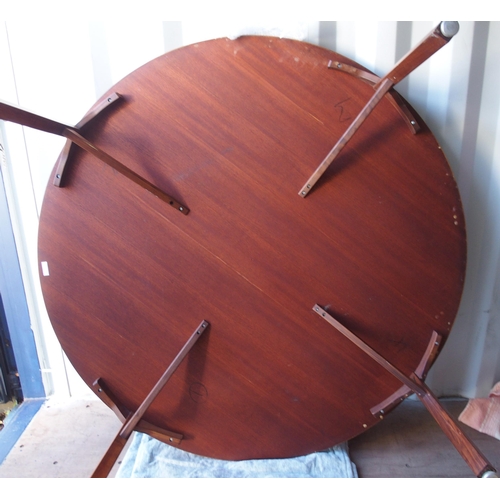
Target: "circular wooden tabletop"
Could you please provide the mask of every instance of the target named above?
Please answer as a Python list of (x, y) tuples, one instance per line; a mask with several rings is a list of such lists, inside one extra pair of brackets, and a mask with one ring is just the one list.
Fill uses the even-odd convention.
[(414, 135), (389, 99), (384, 98), (306, 198), (297, 193), (374, 92), (370, 85), (352, 75), (327, 68), (330, 59), (361, 67), (334, 52), (302, 42), (268, 37), (242, 37), (235, 40), (221, 39), (191, 45), (163, 55), (130, 74), (110, 90), (124, 97), (80, 131), (90, 141), (190, 209), (186, 216), (84, 151), (74, 147), (66, 168), (64, 188), (49, 183), (42, 207), (39, 235), (39, 260), (47, 269), (41, 275), (42, 289), (53, 327), (69, 359), (89, 386), (100, 377), (121, 404), (134, 412), (203, 319), (211, 324), (146, 413), (148, 423), (185, 435), (180, 448), (200, 455), (231, 460), (298, 456), (324, 449), (354, 437), (380, 421), (370, 410), (401, 388), (401, 383), (313, 311), (318, 304), (408, 376), (420, 363), (434, 330), (446, 339), (457, 311), (463, 287), (466, 259), (465, 223), (457, 186), (442, 151), (426, 125), (417, 117), (421, 130)]

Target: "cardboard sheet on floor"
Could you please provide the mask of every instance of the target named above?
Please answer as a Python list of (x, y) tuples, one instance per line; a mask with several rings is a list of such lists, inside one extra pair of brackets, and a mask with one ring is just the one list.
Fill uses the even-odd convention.
[(500, 381), (491, 390), (488, 398), (477, 398), (469, 400), (468, 404), (460, 415), (458, 420), (481, 432), (494, 437), (500, 440)]
[(144, 434), (136, 432), (117, 472), (116, 477), (123, 478), (283, 478), (357, 478), (357, 470), (349, 457), (347, 443), (341, 444), (327, 450), (299, 457), (286, 459), (267, 459), (236, 461), (228, 461), (212, 459), (192, 454), (160, 442)]

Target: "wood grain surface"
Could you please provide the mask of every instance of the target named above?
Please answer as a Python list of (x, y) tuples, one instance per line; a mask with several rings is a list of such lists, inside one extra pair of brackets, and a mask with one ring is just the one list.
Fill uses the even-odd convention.
[(38, 261), (48, 263), (49, 275), (41, 275), (42, 289), (51, 321), (66, 354), (89, 386), (99, 377), (125, 408), (135, 411), (203, 317), (212, 325), (209, 331), (199, 340), (145, 414), (148, 423), (185, 435), (180, 448), (205, 456), (231, 460), (295, 456), (325, 449), (359, 434), (380, 420), (369, 411), (396, 391), (402, 384), (314, 313), (312, 306), (319, 304), (407, 376), (418, 367), (434, 330), (446, 340), (457, 311), (463, 287), (466, 259), (465, 224), (459, 194), (451, 170), (435, 138), (420, 119), (420, 132), (414, 136), (388, 99), (383, 99), (305, 200), (297, 192), (373, 94), (373, 87), (347, 73), (328, 70), (329, 59), (364, 68), (336, 53), (303, 42), (265, 37), (243, 37), (204, 42), (172, 51), (133, 72), (111, 89), (124, 99), (79, 130), (85, 138), (190, 209), (186, 217), (80, 148), (72, 148), (65, 173), (65, 188), (48, 185), (41, 212)]

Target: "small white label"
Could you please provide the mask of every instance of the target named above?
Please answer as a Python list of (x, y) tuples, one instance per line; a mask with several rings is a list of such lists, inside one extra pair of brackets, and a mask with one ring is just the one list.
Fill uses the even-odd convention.
[(49, 276), (49, 270), (48, 263), (46, 261), (42, 261), (41, 264), (42, 272), (43, 276)]

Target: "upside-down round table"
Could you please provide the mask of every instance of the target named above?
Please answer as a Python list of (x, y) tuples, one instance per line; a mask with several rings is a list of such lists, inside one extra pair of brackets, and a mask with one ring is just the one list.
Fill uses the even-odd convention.
[[(40, 216), (39, 255), (43, 295), (51, 321), (63, 348), (79, 374), (124, 419), (137, 409), (201, 321), (206, 330), (141, 416), (138, 427), (189, 452), (227, 460), (292, 457), (324, 449), (363, 433), (413, 390), (393, 373), (420, 384), (447, 337), (456, 315), (463, 287), (466, 262), (466, 239), (464, 217), (457, 186), (443, 152), (425, 123), (392, 89), (385, 94), (350, 141), (306, 197), (297, 192), (371, 97), (381, 80), (356, 63), (327, 49), (290, 39), (252, 36), (203, 42), (172, 51), (148, 63), (117, 83), (66, 136), (85, 137), (87, 149), (65, 147), (47, 188)], [(89, 144), (104, 155), (89, 154)], [(370, 348), (381, 360), (367, 354)]]

